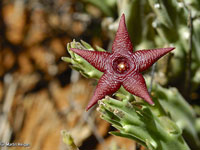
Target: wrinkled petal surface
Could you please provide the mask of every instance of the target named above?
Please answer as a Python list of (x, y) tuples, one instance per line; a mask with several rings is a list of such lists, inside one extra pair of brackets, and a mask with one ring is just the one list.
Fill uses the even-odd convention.
[(147, 69), (151, 66), (160, 58), (166, 54), (174, 49), (175, 48), (160, 48), (156, 49), (144, 50), (136, 51), (134, 54), (135, 57), (139, 65), (140, 71), (141, 72)]
[(107, 95), (112, 95), (114, 93), (120, 88), (121, 84), (118, 80), (117, 82), (113, 77), (112, 79), (112, 75), (108, 73), (104, 73), (106, 74), (103, 74), (99, 81), (94, 93), (94, 94), (87, 107), (87, 111), (89, 109), (98, 102), (98, 100), (104, 99), (103, 98)]
[(113, 43), (112, 48), (112, 52), (118, 52), (122, 53), (129, 52), (127, 51), (133, 52), (133, 49), (131, 41), (127, 30), (125, 22), (125, 18), (124, 13), (121, 17), (118, 29)]
[(132, 94), (137, 96), (143, 99), (149, 103), (149, 104), (153, 105), (154, 103), (151, 98), (147, 90), (147, 89), (144, 78), (143, 78), (142, 74), (138, 73), (137, 72), (134, 76), (130, 76), (122, 83), (124, 84), (122, 84), (125, 89)]
[(97, 69), (101, 71), (102, 72), (103, 72), (107, 69), (105, 68), (107, 57), (108, 59), (109, 55), (111, 55), (110, 53), (106, 52), (93, 51), (78, 49), (71, 48), (70, 50), (71, 50), (82, 57), (86, 60)]

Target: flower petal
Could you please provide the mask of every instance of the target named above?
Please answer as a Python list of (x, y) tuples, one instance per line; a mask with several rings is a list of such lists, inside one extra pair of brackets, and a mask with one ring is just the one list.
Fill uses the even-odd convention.
[(137, 96), (143, 99), (149, 103), (149, 104), (153, 105), (154, 103), (151, 98), (147, 90), (147, 89), (144, 78), (143, 78), (142, 74), (138, 73), (137, 73), (133, 76), (128, 76), (127, 78), (122, 84), (125, 89), (132, 94)]
[(118, 29), (116, 34), (115, 39), (112, 46), (112, 52), (122, 52), (122, 53), (130, 51), (131, 52), (133, 52), (133, 48), (132, 45), (131, 40), (128, 33), (125, 22), (125, 17), (124, 13), (121, 17)]
[(108, 73), (104, 73), (100, 79), (96, 88), (93, 96), (88, 105), (86, 110), (88, 110), (100, 100), (106, 96), (106, 95), (110, 95), (117, 91), (120, 87), (121, 86), (121, 82), (120, 82), (116, 80), (112, 76), (112, 74)]
[(86, 60), (97, 69), (101, 71), (102, 72), (103, 72), (107, 69), (105, 67), (106, 65), (106, 61), (109, 56), (110, 55), (111, 55), (110, 53), (106, 52), (93, 51), (78, 49), (72, 48), (69, 50), (71, 50), (82, 57)]
[(167, 53), (173, 50), (174, 49), (176, 49), (172, 47), (170, 48), (162, 48), (147, 50), (140, 50), (135, 52), (134, 55), (135, 58), (138, 64), (140, 69), (139, 68), (140, 72), (141, 72), (147, 69), (156, 62), (156, 61)]

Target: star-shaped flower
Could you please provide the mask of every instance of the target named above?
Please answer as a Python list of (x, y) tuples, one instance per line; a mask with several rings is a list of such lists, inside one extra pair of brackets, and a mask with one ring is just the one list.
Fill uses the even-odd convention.
[(146, 84), (144, 79), (141, 73), (147, 69), (161, 57), (167, 53), (173, 50), (175, 48), (163, 48), (146, 50), (142, 50), (133, 52), (133, 48), (125, 23), (125, 18), (124, 13), (121, 17), (119, 25), (114, 42), (112, 46), (112, 53), (107, 52), (93, 51), (77, 49), (71, 48), (71, 50), (82, 57), (86, 60), (98, 70), (105, 73), (101, 77), (96, 88), (93, 96), (87, 107), (87, 111), (90, 108), (107, 95), (111, 95), (117, 91), (122, 85), (126, 90), (132, 94), (142, 98), (147, 102), (152, 105), (154, 104), (147, 90)]

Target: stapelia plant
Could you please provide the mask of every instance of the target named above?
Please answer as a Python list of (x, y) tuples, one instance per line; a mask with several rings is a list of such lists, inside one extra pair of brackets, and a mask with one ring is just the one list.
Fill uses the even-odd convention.
[(148, 92), (144, 79), (140, 73), (141, 72), (147, 69), (162, 56), (174, 49), (175, 48), (165, 48), (146, 50), (141, 50), (133, 53), (133, 49), (130, 38), (127, 31), (125, 23), (125, 18), (124, 13), (120, 20), (119, 26), (116, 35), (112, 48), (112, 53), (106, 52), (100, 52), (71, 48), (71, 50), (82, 57), (86, 60), (97, 69), (102, 72), (104, 72), (103, 76), (100, 79), (97, 86), (93, 96), (88, 106), (87, 105), (87, 110), (97, 103), (97, 101), (103, 99), (106, 95), (110, 95), (114, 93), (119, 89), (121, 85), (128, 91), (133, 94), (143, 99), (152, 105), (154, 104)]
[[(175, 48), (165, 48), (146, 50), (142, 50), (134, 52), (125, 24), (125, 16), (122, 15), (112, 48), (112, 52), (110, 53), (98, 47), (96, 52), (89, 44), (82, 41), (81, 43), (75, 42), (68, 44), (68, 50), (72, 58), (63, 57), (62, 59), (68, 62), (72, 63), (72, 67), (80, 71), (85, 76), (99, 79), (99, 81), (93, 96), (87, 108), (87, 111), (89, 109), (99, 101), (99, 105), (98, 109), (102, 118), (110, 123), (120, 131), (118, 132), (112, 132), (112, 134), (135, 140), (146, 147), (151, 150), (187, 150), (189, 149), (182, 136), (182, 130), (169, 118), (157, 99), (155, 97), (153, 102), (149, 94), (143, 77), (140, 73), (147, 69), (162, 56), (174, 49)], [(129, 95), (128, 92), (141, 98), (150, 104), (148, 104), (141, 102), (140, 103), (133, 101), (135, 99)], [(121, 101), (111, 98), (105, 95), (111, 95), (119, 89), (117, 95), (121, 100)], [(101, 72), (104, 72), (103, 76)]]

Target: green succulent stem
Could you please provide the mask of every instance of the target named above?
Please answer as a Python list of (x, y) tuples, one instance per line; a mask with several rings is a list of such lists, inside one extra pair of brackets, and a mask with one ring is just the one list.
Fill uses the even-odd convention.
[(101, 118), (111, 123), (111, 124), (120, 131), (110, 132), (111, 134), (132, 139), (147, 147), (148, 149), (153, 150), (180, 150), (178, 149), (185, 150), (189, 150), (189, 148), (182, 137), (181, 133), (182, 133), (178, 126), (166, 116), (158, 116), (154, 114), (154, 113), (148, 106), (144, 105), (140, 108), (137, 106), (126, 100), (121, 101), (114, 99), (110, 97), (107, 97), (99, 102), (99, 106), (98, 110), (101, 114)]

